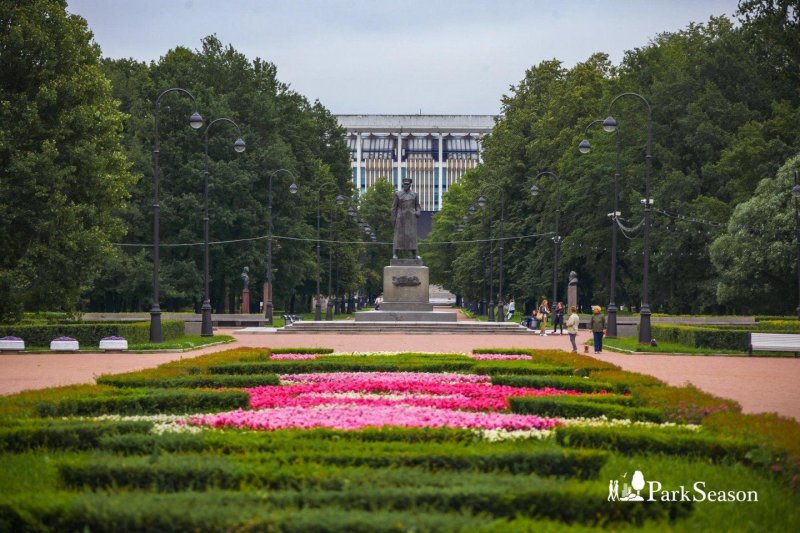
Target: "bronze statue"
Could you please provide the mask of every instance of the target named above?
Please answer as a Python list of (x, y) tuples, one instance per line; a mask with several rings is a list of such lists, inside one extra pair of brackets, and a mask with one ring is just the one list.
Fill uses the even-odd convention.
[(249, 269), (246, 265), (243, 269), (243, 271), (240, 276), (243, 282), (243, 289), (249, 289)]
[(417, 191), (411, 191), (412, 178), (403, 178), (403, 189), (395, 193), (392, 209), (392, 219), (394, 227), (393, 258), (397, 260), (399, 251), (410, 250), (413, 259), (421, 259), (417, 254), (417, 220), (420, 215), (421, 208)]

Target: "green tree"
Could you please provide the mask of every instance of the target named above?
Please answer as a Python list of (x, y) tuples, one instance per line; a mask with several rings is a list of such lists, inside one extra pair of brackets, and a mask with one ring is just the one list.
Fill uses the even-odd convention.
[(715, 239), (710, 248), (710, 255), (719, 275), (716, 288), (719, 301), (730, 306), (737, 311), (777, 314), (783, 313), (791, 314), (797, 303), (788, 295), (797, 294), (796, 249), (797, 200), (793, 198), (791, 191), (795, 182), (794, 174), (800, 170), (800, 156), (795, 156), (784, 164), (774, 178), (766, 178), (760, 182), (752, 198), (738, 205), (732, 215), (724, 234)]
[(123, 116), (100, 67), (100, 54), (82, 17), (66, 14), (66, 1), (50, 0), (15, 1), (3, 0), (0, 4), (0, 168), (0, 238), (3, 243), (3, 253), (0, 257), (0, 316), (17, 315), (22, 308), (34, 310), (47, 309), (78, 310), (80, 291), (90, 287), (104, 259), (113, 256), (115, 250), (109, 242), (123, 237), (125, 227), (118, 215), (125, 208), (129, 187), (134, 181), (121, 146)]

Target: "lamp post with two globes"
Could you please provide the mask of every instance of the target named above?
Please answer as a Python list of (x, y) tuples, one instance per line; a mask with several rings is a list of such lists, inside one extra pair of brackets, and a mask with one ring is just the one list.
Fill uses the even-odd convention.
[(272, 210), (273, 192), (273, 177), (279, 174), (285, 173), (292, 177), (293, 181), (288, 189), (291, 194), (296, 194), (299, 187), (295, 184), (296, 179), (293, 173), (286, 169), (279, 169), (272, 172), (268, 173), (268, 232), (267, 255), (267, 270), (266, 274), (267, 286), (266, 290), (265, 317), (269, 325), (273, 325), (273, 279), (272, 256), (273, 226)]
[(233, 145), (235, 152), (240, 153), (245, 151), (246, 145), (241, 136), (241, 130), (236, 122), (228, 118), (222, 117), (210, 122), (206, 127), (204, 133), (204, 212), (203, 219), (204, 241), (204, 298), (201, 309), (201, 336), (213, 336), (213, 330), (211, 314), (212, 310), (210, 302), (209, 281), (209, 209), (209, 155), (208, 151), (209, 137), (209, 132), (214, 125), (221, 122), (233, 125), (236, 129), (239, 135)]
[(154, 217), (153, 280), (153, 301), (150, 313), (151, 315), (149, 337), (150, 343), (163, 343), (163, 337), (161, 321), (161, 313), (159, 301), (160, 233), (159, 176), (160, 172), (159, 165), (159, 137), (160, 115), (160, 104), (162, 97), (174, 91), (189, 97), (195, 105), (195, 110), (189, 119), (190, 126), (194, 129), (200, 129), (203, 125), (203, 119), (198, 111), (195, 97), (187, 90), (180, 88), (170, 88), (159, 94), (154, 105), (154, 147), (153, 151), (154, 203)]
[(647, 134), (645, 156), (646, 169), (645, 178), (645, 197), (642, 201), (644, 208), (643, 262), (642, 297), (640, 313), (639, 335), (638, 340), (639, 344), (649, 344), (652, 338), (651, 319), (651, 310), (649, 300), (649, 261), (652, 200), (650, 196), (650, 184), (652, 160), (652, 110), (649, 102), (642, 96), (637, 93), (629, 92), (620, 94), (613, 98), (609, 105), (609, 115), (603, 122), (603, 129), (607, 132), (615, 132), (617, 128), (617, 122), (611, 114), (612, 107), (622, 97), (632, 97), (637, 99), (645, 106), (647, 113)]

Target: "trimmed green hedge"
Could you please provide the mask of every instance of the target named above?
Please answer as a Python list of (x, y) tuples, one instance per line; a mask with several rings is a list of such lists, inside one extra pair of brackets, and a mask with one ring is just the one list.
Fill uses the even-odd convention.
[[(112, 336), (119, 336), (124, 338), (131, 344), (140, 344), (149, 342), (149, 322), (68, 322), (57, 324), (24, 324), (0, 325), (0, 337), (7, 336), (16, 336), (22, 338), (29, 347), (49, 347), (51, 341), (57, 337), (64, 336), (74, 338), (83, 346), (98, 346), (102, 338)], [(181, 320), (162, 320), (162, 328), (164, 340), (171, 340), (185, 335), (185, 323)]]
[(721, 328), (681, 325), (668, 325), (652, 324), (652, 336), (659, 341), (668, 342), (673, 342), (690, 346), (733, 350), (738, 351), (747, 351), (749, 346), (749, 334), (752, 330), (746, 329)]
[(564, 446), (601, 449), (621, 452), (628, 454), (662, 453), (672, 455), (700, 457), (718, 461), (725, 459), (746, 460), (749, 453), (758, 445), (739, 440), (706, 433), (695, 433), (690, 431), (677, 429), (660, 429), (636, 427), (592, 427), (571, 426), (556, 428), (556, 441)]
[(54, 402), (41, 402), (36, 407), (37, 414), (42, 417), (91, 416), (106, 414), (145, 414), (168, 413), (177, 414), (195, 412), (222, 411), (248, 407), (250, 398), (246, 392), (234, 390), (218, 391), (210, 391), (191, 389), (163, 390), (156, 389), (144, 391), (137, 389), (130, 393), (88, 398), (72, 398)]
[(103, 437), (126, 435), (133, 433), (146, 433), (152, 428), (153, 424), (147, 421), (126, 421), (114, 422), (110, 421), (80, 422), (65, 422), (59, 421), (42, 423), (38, 422), (10, 428), (0, 428), (0, 452), (19, 452), (42, 448), (64, 450), (83, 450), (97, 448)]
[(492, 384), (519, 387), (542, 388), (548, 387), (563, 390), (573, 390), (590, 393), (603, 391), (616, 392), (616, 387), (609, 382), (594, 381), (589, 379), (576, 376), (544, 375), (492, 375), (491, 380)]
[(574, 369), (568, 366), (534, 363), (530, 361), (518, 360), (480, 360), (473, 366), (473, 373), (478, 374), (484, 374), (492, 376), (504, 375), (574, 375)]
[(508, 399), (512, 412), (522, 414), (534, 414), (542, 416), (571, 418), (586, 417), (596, 417), (605, 416), (612, 419), (629, 419), (635, 421), (663, 422), (663, 414), (658, 410), (653, 408), (637, 407), (630, 407), (609, 403), (604, 403), (597, 399), (590, 400), (569, 396), (549, 396), (545, 397), (512, 397)]
[(139, 375), (104, 375), (97, 378), (97, 383), (123, 388), (137, 388), (146, 387), (169, 388), (241, 388), (271, 385), (279, 385), (279, 378), (277, 374), (260, 374), (238, 375), (233, 374), (229, 375), (194, 375), (156, 378)]
[(309, 360), (284, 360), (268, 361), (261, 363), (231, 363), (211, 366), (208, 371), (213, 374), (261, 374), (270, 373), (283, 374), (329, 372), (370, 372), (393, 371), (437, 372), (470, 371), (475, 363), (465, 358), (461, 361), (409, 361), (401, 363), (394, 361), (387, 361), (382, 357), (360, 357), (356, 361), (335, 357), (336, 358)]

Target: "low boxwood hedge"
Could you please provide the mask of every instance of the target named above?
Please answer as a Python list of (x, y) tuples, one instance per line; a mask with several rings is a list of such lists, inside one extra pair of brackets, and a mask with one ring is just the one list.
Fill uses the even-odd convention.
[(279, 378), (277, 374), (268, 374), (194, 375), (163, 377), (152, 377), (135, 375), (106, 375), (98, 377), (96, 383), (123, 388), (138, 388), (145, 387), (168, 388), (240, 388), (273, 385), (279, 385)]
[(609, 382), (596, 381), (576, 376), (546, 375), (508, 375), (503, 374), (491, 376), (491, 382), (496, 385), (504, 385), (518, 387), (543, 388), (548, 387), (563, 390), (575, 390), (579, 392), (587, 392), (616, 391), (615, 386)]
[[(7, 336), (15, 336), (23, 339), (28, 347), (49, 347), (50, 343), (54, 338), (65, 336), (77, 339), (81, 346), (98, 346), (102, 338), (112, 336), (119, 336), (124, 338), (131, 344), (140, 344), (149, 342), (149, 322), (66, 322), (55, 324), (51, 323), (0, 325), (0, 337)], [(185, 323), (181, 320), (163, 320), (162, 327), (164, 340), (171, 340), (185, 335)]]
[(0, 428), (0, 452), (19, 452), (41, 448), (59, 450), (83, 450), (97, 448), (103, 437), (126, 435), (133, 433), (146, 433), (153, 427), (152, 422), (144, 421), (82, 421), (76, 422), (54, 421), (36, 421), (14, 427)]
[(653, 408), (637, 407), (630, 407), (609, 403), (604, 403), (596, 399), (587, 399), (571, 396), (548, 396), (544, 397), (512, 397), (508, 399), (512, 412), (523, 414), (534, 414), (542, 416), (570, 418), (590, 417), (591, 418), (603, 416), (613, 419), (629, 419), (635, 421), (663, 422), (663, 414), (658, 410)]
[(556, 441), (564, 446), (600, 449), (622, 452), (628, 454), (662, 453), (672, 455), (699, 457), (717, 461), (728, 459), (740, 461), (746, 460), (749, 453), (758, 446), (753, 443), (701, 432), (694, 432), (683, 429), (661, 429), (637, 427), (594, 427), (569, 426), (556, 428)]
[(133, 388), (131, 393), (100, 396), (92, 398), (72, 398), (54, 402), (41, 402), (36, 407), (37, 414), (43, 417), (88, 416), (107, 414), (146, 414), (169, 413), (177, 414), (195, 412), (223, 411), (249, 407), (250, 396), (245, 392), (236, 390), (212, 391), (189, 389), (166, 390), (156, 389), (143, 391)]

